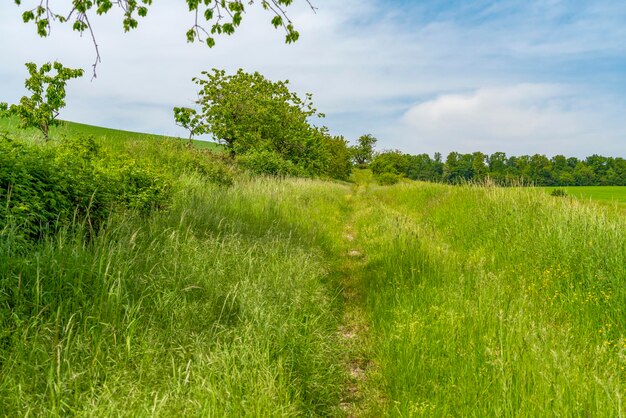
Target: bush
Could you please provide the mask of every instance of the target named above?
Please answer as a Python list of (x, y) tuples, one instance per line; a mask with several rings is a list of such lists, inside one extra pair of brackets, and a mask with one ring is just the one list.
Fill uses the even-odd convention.
[(243, 155), (237, 156), (236, 161), (241, 167), (255, 174), (278, 176), (299, 176), (304, 174), (302, 169), (299, 168), (290, 161), (283, 159), (281, 156), (274, 152), (266, 150), (254, 151)]
[(376, 176), (376, 179), (379, 185), (392, 185), (396, 184), (400, 181), (401, 177), (400, 175), (388, 172), (383, 173)]
[(147, 166), (173, 181), (181, 175), (190, 172), (197, 173), (204, 177), (209, 182), (228, 187), (234, 183), (234, 175), (230, 159), (223, 153), (219, 153), (208, 150), (202, 150), (191, 148), (184, 142), (168, 140), (158, 140), (157, 147), (153, 140), (129, 140), (124, 143), (124, 159), (140, 158), (136, 162), (143, 166)]
[(550, 192), (551, 196), (559, 197), (563, 197), (567, 196), (567, 192), (563, 189), (558, 188), (553, 190)]
[(164, 206), (169, 200), (170, 183), (155, 168), (139, 163), (132, 159), (105, 154), (92, 138), (77, 138), (67, 139), (58, 144), (48, 146), (29, 144), (0, 137), (0, 232), (9, 226), (17, 227), (25, 239), (40, 239), (46, 232), (76, 221), (88, 223), (91, 228), (98, 229), (115, 207), (130, 208), (145, 211)]

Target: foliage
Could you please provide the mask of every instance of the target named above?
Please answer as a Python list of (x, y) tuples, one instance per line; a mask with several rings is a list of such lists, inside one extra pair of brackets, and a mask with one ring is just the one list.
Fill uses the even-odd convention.
[(310, 136), (311, 127), (307, 119), (318, 114), (311, 102), (311, 95), (307, 94), (304, 100), (288, 90), (288, 81), (271, 82), (257, 72), (250, 74), (240, 69), (233, 75), (226, 75), (224, 70), (213, 69), (212, 73), (203, 71), (204, 78), (194, 78), (194, 82), (200, 87), (198, 103), (201, 107), (206, 124), (215, 138), (224, 144), (233, 154), (242, 154), (252, 149), (258, 149), (262, 147), (270, 148), (286, 156), (301, 151), (303, 137)]
[(401, 177), (400, 175), (390, 172), (384, 172), (374, 176), (379, 185), (392, 185), (396, 184), (400, 181)]
[[(57, 21), (61, 23), (70, 22), (73, 30), (83, 33), (87, 30), (92, 30), (89, 16), (94, 13), (98, 15), (106, 14), (117, 4), (123, 11), (122, 27), (126, 32), (138, 27), (139, 19), (147, 16), (149, 9), (152, 5), (152, 0), (124, 0), (120, 1), (108, 0), (90, 1), (72, 0), (70, 10), (63, 13), (54, 12), (48, 4), (44, 3), (32, 9), (27, 10), (22, 13), (22, 19), (27, 23), (32, 21), (36, 26), (38, 35), (45, 37), (50, 34), (52, 22)], [(195, 15), (195, 22), (188, 30), (186, 35), (189, 42), (199, 39), (204, 40), (210, 47), (215, 44), (214, 35), (221, 34), (231, 35), (241, 23), (246, 9), (246, 5), (252, 5), (254, 1), (231, 0), (227, 1), (219, 0), (186, 0), (189, 11)], [(282, 27), (286, 32), (285, 42), (290, 43), (296, 41), (299, 37), (299, 33), (295, 29), (291, 21), (285, 14), (283, 7), (291, 5), (294, 0), (276, 0), (271, 3), (264, 1), (259, 1), (262, 8), (272, 13), (271, 23), (275, 28)], [(203, 28), (202, 17), (209, 29)], [(22, 0), (14, 0), (15, 4), (21, 5)]]
[(304, 100), (288, 89), (289, 81), (270, 81), (257, 72), (250, 74), (240, 69), (235, 75), (227, 75), (225, 71), (215, 69), (211, 72), (203, 72), (203, 78), (194, 78), (194, 82), (200, 87), (197, 104), (202, 108), (200, 124), (228, 149), (232, 156), (239, 156), (238, 161), (251, 171), (284, 175), (291, 174), (346, 179), (349, 175), (350, 165), (346, 143), (343, 139), (330, 137), (325, 127), (319, 128), (310, 123), (309, 118), (324, 116), (313, 107), (311, 94), (306, 94)]
[(198, 114), (195, 109), (184, 107), (174, 107), (173, 111), (176, 125), (180, 126), (189, 131), (189, 137), (190, 145), (194, 136), (202, 135), (208, 132), (208, 127), (204, 124), (202, 116)]
[[(193, 15), (193, 23), (186, 32), (186, 38), (188, 42), (200, 41), (212, 48), (215, 44), (215, 37), (221, 34), (232, 35), (240, 25), (247, 9), (256, 4), (271, 15), (271, 25), (277, 28), (282, 28), (285, 32), (285, 43), (291, 43), (297, 41), (300, 36), (286, 12), (286, 8), (292, 4), (294, 0), (186, 0), (189, 12)], [(91, 19), (96, 15), (104, 15), (109, 13), (114, 6), (118, 6), (123, 12), (122, 25), (125, 33), (138, 27), (140, 18), (146, 17), (152, 5), (152, 0), (72, 0), (70, 4), (63, 6), (51, 6), (48, 1), (40, 3), (33, 8), (25, 10), (22, 14), (22, 18), (25, 23), (31, 22), (35, 25), (38, 36), (46, 37), (50, 35), (53, 22), (66, 23), (71, 24), (73, 30), (82, 34), (86, 32), (91, 36), (96, 53), (96, 59), (93, 66), (95, 75), (95, 69), (100, 60), (100, 55)], [(23, 0), (13, 0), (19, 7)], [(310, 6), (314, 10), (309, 0), (305, 0)]]
[(347, 141), (341, 136), (336, 136), (324, 135), (323, 140), (325, 149), (326, 149), (329, 155), (327, 165), (325, 172), (326, 176), (331, 178), (345, 181), (349, 179), (352, 171), (352, 155)]
[(275, 152), (267, 150), (261, 150), (259, 151), (252, 151), (243, 155), (237, 156), (237, 163), (243, 168), (255, 174), (278, 176), (299, 176), (303, 175), (302, 170), (290, 161), (283, 158)]
[(407, 156), (397, 150), (392, 151), (386, 151), (378, 154), (371, 160), (370, 168), (375, 175), (379, 175), (385, 173), (390, 173), (398, 175), (404, 174), (408, 167), (408, 163)]
[(131, 208), (146, 212), (167, 203), (169, 192), (169, 184), (155, 169), (144, 164), (138, 164), (132, 159), (112, 158), (102, 153), (99, 147), (92, 138), (68, 139), (54, 147), (44, 147), (40, 145), (31, 145), (0, 137), (0, 200), (4, 201), (0, 207), (0, 231), (9, 224), (18, 226), (24, 238), (32, 239), (41, 238), (46, 231), (52, 231), (76, 221), (85, 221), (96, 231), (115, 207)]
[(559, 188), (552, 190), (550, 194), (552, 196), (559, 197), (563, 197), (567, 196), (567, 192), (564, 190), (560, 188)]
[(372, 161), (374, 154), (374, 148), (378, 140), (370, 134), (365, 134), (358, 138), (357, 145), (352, 147), (352, 157), (355, 164), (360, 168), (366, 168), (368, 164)]
[(375, 172), (388, 171), (402, 175), (410, 179), (455, 184), (471, 181), (480, 182), (488, 178), (497, 184), (505, 186), (509, 185), (530, 184), (538, 186), (587, 186), (626, 185), (626, 159), (619, 157), (614, 158), (594, 155), (582, 160), (572, 157), (568, 158), (562, 155), (557, 155), (551, 158), (539, 154), (507, 157), (505, 153), (499, 152), (488, 155), (478, 152), (466, 154), (451, 151), (443, 163), (441, 154), (436, 153), (432, 159), (428, 154), (411, 155), (394, 151), (382, 153), (374, 158), (372, 164)]
[[(58, 62), (44, 64), (38, 69), (35, 63), (26, 63), (30, 77), (25, 81), (25, 87), (30, 91), (32, 95), (22, 97), (19, 104), (10, 106), (10, 112), (19, 117), (22, 128), (33, 127), (40, 130), (46, 140), (48, 140), (50, 127), (58, 124), (57, 116), (59, 115), (59, 110), (65, 106), (66, 86), (68, 80), (83, 76), (83, 70), (66, 68)], [(54, 75), (48, 75), (52, 70), (56, 71)]]

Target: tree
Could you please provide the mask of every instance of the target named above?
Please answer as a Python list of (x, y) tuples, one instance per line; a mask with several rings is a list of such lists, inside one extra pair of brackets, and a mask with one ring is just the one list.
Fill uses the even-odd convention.
[[(187, 42), (202, 41), (210, 47), (215, 46), (215, 36), (221, 34), (232, 35), (241, 23), (248, 7), (256, 5), (269, 12), (271, 18), (270, 22), (276, 28), (282, 28), (285, 32), (285, 43), (291, 43), (297, 41), (300, 36), (286, 12), (286, 8), (292, 4), (295, 0), (186, 0), (189, 12), (193, 15), (193, 22), (186, 32)], [(49, 5), (57, 2), (37, 1), (35, 6), (26, 10), (22, 14), (22, 18), (25, 23), (33, 22), (39, 36), (46, 37), (50, 35), (53, 22), (72, 24), (72, 29), (82, 34), (87, 31), (92, 39), (96, 53), (96, 58), (93, 65), (95, 78), (95, 69), (100, 60), (99, 51), (91, 20), (94, 16), (107, 14), (117, 5), (122, 12), (122, 28), (127, 32), (138, 27), (139, 18), (146, 17), (152, 5), (152, 0), (72, 0), (69, 4), (65, 2), (65, 6)], [(16, 5), (22, 6), (23, 0), (13, 0)], [(315, 9), (309, 0), (304, 0), (314, 11)], [(62, 10), (52, 8), (57, 6)]]
[(366, 167), (372, 160), (374, 153), (374, 147), (378, 140), (370, 134), (365, 134), (358, 138), (358, 144), (352, 148), (353, 155), (353, 159), (356, 164), (362, 168)]
[(209, 132), (208, 129), (201, 115), (194, 109), (183, 107), (174, 107), (174, 117), (176, 125), (184, 128), (189, 131), (189, 144), (191, 145), (193, 136), (201, 135)]
[(324, 135), (324, 143), (329, 155), (326, 171), (326, 173), (329, 177), (341, 180), (348, 180), (352, 170), (351, 154), (348, 146), (348, 142), (341, 136), (336, 136)]
[(214, 69), (212, 72), (202, 72), (204, 78), (193, 78), (194, 82), (200, 87), (197, 104), (201, 107), (204, 120), (209, 132), (229, 149), (233, 155), (245, 153), (252, 149), (269, 148), (283, 155), (293, 157), (302, 156), (307, 146), (307, 141), (317, 136), (307, 119), (314, 116), (324, 117), (312, 105), (312, 94), (306, 94), (306, 98), (302, 99), (288, 89), (288, 81), (272, 82), (257, 72), (250, 74), (240, 69), (235, 75), (226, 75), (225, 71)]
[(372, 160), (370, 166), (374, 175), (379, 175), (385, 173), (391, 173), (397, 175), (404, 176), (409, 166), (410, 162), (408, 155), (404, 155), (400, 150), (392, 150), (391, 151), (387, 151), (377, 154)]
[[(30, 76), (25, 82), (25, 87), (32, 93), (30, 97), (23, 96), (18, 105), (11, 105), (9, 111), (19, 117), (21, 128), (35, 127), (41, 131), (46, 141), (49, 139), (49, 128), (58, 124), (59, 110), (65, 106), (66, 86), (68, 80), (83, 76), (83, 69), (70, 69), (57, 62), (44, 64), (38, 69), (35, 63), (25, 63)], [(53, 75), (49, 74), (53, 69), (57, 73)]]

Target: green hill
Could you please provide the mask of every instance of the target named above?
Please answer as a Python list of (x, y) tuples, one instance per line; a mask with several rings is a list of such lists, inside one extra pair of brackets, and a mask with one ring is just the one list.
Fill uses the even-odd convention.
[[(124, 140), (153, 139), (187, 141), (187, 139), (170, 137), (158, 135), (119, 130), (96, 126), (67, 121), (61, 121), (60, 125), (56, 127), (52, 127), (50, 135), (52, 139), (58, 138), (64, 136), (68, 137), (79, 136), (92, 136), (100, 138), (106, 138), (113, 141)], [(18, 122), (17, 118), (0, 118), (0, 133), (5, 132), (10, 132), (12, 136), (27, 137), (40, 137), (39, 132), (33, 128), (22, 130), (18, 129)], [(192, 142), (196, 148), (218, 151), (224, 148), (215, 142), (195, 140)]]

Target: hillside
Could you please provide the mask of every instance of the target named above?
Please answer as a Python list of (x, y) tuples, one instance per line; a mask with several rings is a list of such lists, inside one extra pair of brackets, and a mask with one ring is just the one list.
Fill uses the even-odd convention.
[[(170, 140), (187, 141), (187, 139), (169, 137), (158, 135), (135, 132), (113, 129), (67, 121), (61, 121), (60, 126), (51, 128), (51, 139), (63, 137), (90, 136), (106, 139), (112, 141), (151, 139)], [(10, 132), (13, 137), (17, 136), (26, 138), (31, 137), (39, 137), (40, 133), (35, 128), (30, 128), (22, 131), (17, 129), (18, 122), (17, 118), (0, 118), (0, 133), (5, 132)], [(220, 150), (223, 148), (215, 142), (194, 140), (193, 143), (195, 147), (199, 149)]]
[[(68, 123), (67, 138), (45, 144), (22, 138), (0, 138), (0, 401), (3, 415), (154, 416), (618, 416), (625, 412), (620, 398), (626, 387), (623, 350), (626, 345), (626, 223), (620, 208), (553, 196), (540, 190), (468, 185), (454, 186), (408, 181), (392, 186), (376, 186), (366, 171), (354, 171), (351, 184), (308, 179), (253, 176), (239, 170), (220, 155), (186, 147), (182, 142)], [(96, 138), (90, 141), (81, 137), (87, 132)]]

